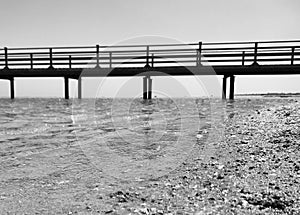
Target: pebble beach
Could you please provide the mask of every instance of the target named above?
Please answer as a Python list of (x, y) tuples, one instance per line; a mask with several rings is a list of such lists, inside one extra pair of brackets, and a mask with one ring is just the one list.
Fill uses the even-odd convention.
[[(251, 114), (232, 114), (225, 120), (225, 140), (216, 143), (217, 152), (207, 160), (204, 160), (195, 153), (192, 158), (183, 163), (181, 167), (168, 176), (135, 189), (121, 190), (110, 195), (111, 200), (117, 204), (120, 211), (116, 213), (149, 214), (227, 214), (300, 214), (300, 208), (300, 126), (300, 119), (299, 104), (296, 102), (292, 104), (256, 110)], [(138, 202), (139, 207), (132, 207), (133, 202)]]

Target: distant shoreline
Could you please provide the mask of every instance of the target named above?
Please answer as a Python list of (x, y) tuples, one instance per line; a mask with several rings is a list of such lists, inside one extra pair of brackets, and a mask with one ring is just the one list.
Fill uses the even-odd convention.
[(271, 97), (300, 97), (300, 93), (248, 93), (246, 94), (236, 94), (236, 96), (256, 96)]

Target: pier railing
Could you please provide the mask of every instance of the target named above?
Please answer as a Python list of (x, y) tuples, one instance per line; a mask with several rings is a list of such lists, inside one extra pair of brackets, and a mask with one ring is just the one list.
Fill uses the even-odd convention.
[(238, 42), (208, 43), (174, 44), (138, 45), (100, 46), (102, 45), (74, 47), (47, 47), (25, 48), (0, 48), (0, 69), (7, 68), (33, 69), (42, 68), (76, 68), (99, 67), (104, 68), (127, 67), (157, 67), (180, 66), (203, 66), (207, 65), (216, 66), (225, 66), (229, 65), (236, 66), (263, 65), (293, 65), (300, 64), (300, 40), (292, 41), (272, 41), (250, 42)]

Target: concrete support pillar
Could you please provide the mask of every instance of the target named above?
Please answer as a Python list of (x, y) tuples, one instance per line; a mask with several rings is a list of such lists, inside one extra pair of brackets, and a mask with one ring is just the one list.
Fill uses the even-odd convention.
[(69, 99), (69, 78), (68, 77), (64, 77), (64, 81), (65, 89), (64, 88), (65, 95), (65, 99)]
[(147, 98), (147, 87), (148, 89), (147, 84), (147, 77), (144, 77), (143, 80), (143, 99), (146, 100)]
[(224, 75), (223, 80), (223, 84), (222, 95), (222, 99), (226, 99), (227, 84), (227, 77), (228, 76)]
[(11, 78), (10, 81), (10, 95), (11, 99), (14, 99), (15, 98), (14, 83), (14, 78)]
[(82, 97), (82, 79), (80, 76), (78, 79), (78, 99), (81, 99)]
[(149, 76), (148, 79), (148, 99), (152, 99), (152, 80)]
[(235, 77), (236, 76), (232, 75), (230, 77), (230, 92), (229, 99), (232, 100), (234, 99), (234, 87)]

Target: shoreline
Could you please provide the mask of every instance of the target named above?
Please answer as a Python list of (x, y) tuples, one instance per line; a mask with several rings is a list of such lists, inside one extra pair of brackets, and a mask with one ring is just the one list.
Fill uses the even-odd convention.
[(248, 96), (253, 97), (257, 96), (266, 97), (300, 97), (300, 93), (252, 93), (254, 94), (250, 93), (246, 93), (244, 94), (235, 94), (235, 96), (246, 97)]

